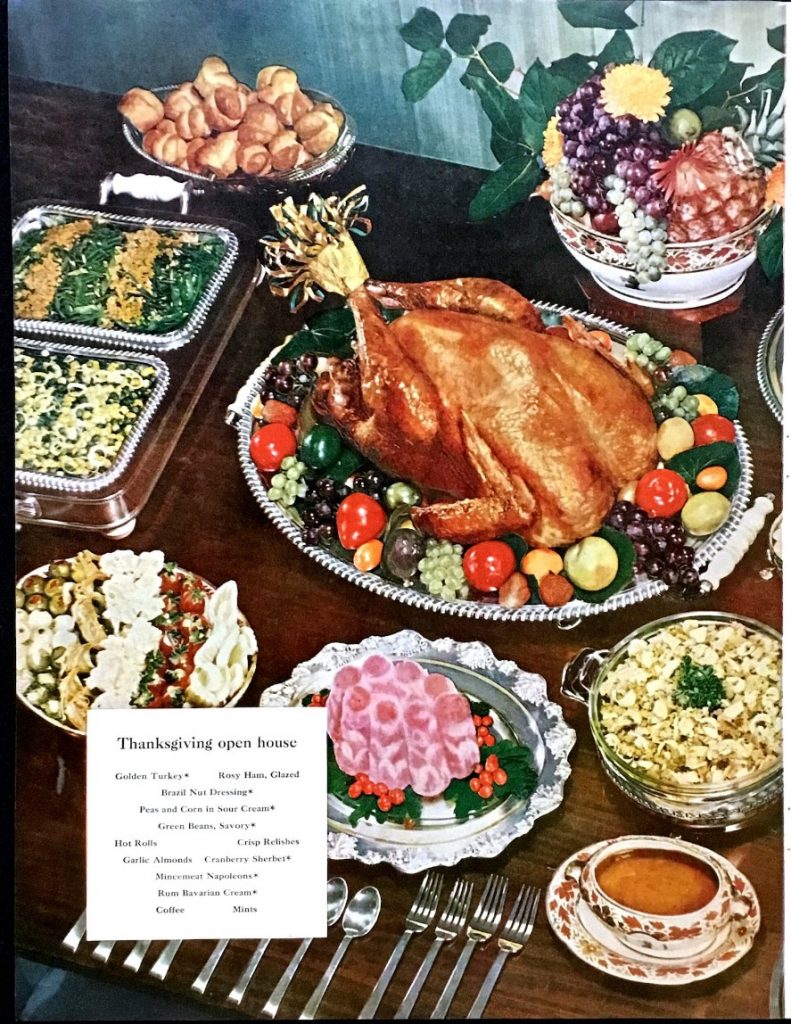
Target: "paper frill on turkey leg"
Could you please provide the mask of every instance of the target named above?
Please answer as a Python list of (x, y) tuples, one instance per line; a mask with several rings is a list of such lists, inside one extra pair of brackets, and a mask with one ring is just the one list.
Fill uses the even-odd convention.
[(343, 198), (336, 196), (323, 197), (311, 192), (306, 203), (297, 206), (291, 196), (269, 209), (276, 223), (276, 234), (261, 239), (270, 289), (277, 296), (289, 298), (290, 310), (296, 311), (309, 300), (319, 301), (328, 293), (335, 293), (345, 297), (370, 276), (351, 235), (367, 235), (371, 229), (371, 221), (362, 215), (367, 210), (368, 198), (365, 185), (360, 185)]

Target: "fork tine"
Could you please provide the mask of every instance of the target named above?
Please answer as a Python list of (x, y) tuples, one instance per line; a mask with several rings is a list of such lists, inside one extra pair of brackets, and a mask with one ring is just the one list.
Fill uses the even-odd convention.
[(461, 916), (461, 923), (463, 924), (469, 913), (472, 901), (473, 887), (472, 883), (468, 882), (465, 885), (465, 891), (463, 901)]
[(537, 887), (534, 891), (534, 897), (529, 911), (527, 924), (526, 927), (526, 934), (528, 937), (532, 933), (533, 927), (535, 922), (540, 901), (540, 891)]
[(423, 894), (423, 898), (417, 912), (433, 917), (436, 911), (442, 886), (442, 877), (438, 872), (433, 872), (426, 876), (428, 883)]
[(498, 893), (492, 902), (492, 912), (490, 916), (495, 928), (498, 924), (502, 916), (508, 884), (508, 880), (504, 877), (499, 877), (496, 888)]
[(432, 873), (428, 872), (424, 877), (417, 893), (415, 897), (409, 913), (420, 913), (427, 904), (427, 902), (430, 898), (431, 887), (433, 882)]
[(464, 884), (463, 880), (457, 880), (454, 884), (447, 902), (441, 916), (441, 924), (449, 924), (453, 918), (457, 907)]
[(520, 921), (524, 903), (526, 903), (530, 889), (526, 885), (522, 885), (510, 913), (503, 930), (506, 932), (517, 927), (517, 922)]
[(487, 880), (485, 887), (478, 904), (475, 913), (475, 917), (479, 917), (485, 912), (485, 908), (489, 899), (490, 894), (496, 875), (490, 875)]

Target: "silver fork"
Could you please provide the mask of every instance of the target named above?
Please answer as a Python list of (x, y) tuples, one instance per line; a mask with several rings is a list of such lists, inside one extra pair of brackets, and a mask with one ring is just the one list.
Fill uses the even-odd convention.
[(478, 944), (488, 941), (497, 929), (502, 916), (507, 886), (507, 879), (501, 876), (491, 875), (488, 879), (482, 896), (467, 928), (467, 941), (432, 1013), (430, 1019), (445, 1019), (462, 977), (474, 950)]
[(521, 952), (531, 935), (536, 918), (540, 897), (540, 888), (522, 885), (509, 917), (498, 939), (499, 950), (497, 956), (488, 973), (484, 983), (470, 1010), (467, 1015), (467, 1019), (480, 1019), (508, 956)]
[(402, 957), (408, 943), (412, 935), (425, 931), (436, 913), (442, 887), (442, 878), (437, 872), (430, 872), (424, 878), (406, 919), (406, 928), (394, 949), (368, 1000), (359, 1015), (357, 1019), (372, 1019)]
[(452, 941), (460, 934), (470, 909), (473, 888), (470, 882), (457, 880), (452, 890), (446, 906), (435, 928), (435, 937), (417, 973), (413, 979), (400, 1005), (394, 1014), (394, 1019), (408, 1019), (443, 943)]

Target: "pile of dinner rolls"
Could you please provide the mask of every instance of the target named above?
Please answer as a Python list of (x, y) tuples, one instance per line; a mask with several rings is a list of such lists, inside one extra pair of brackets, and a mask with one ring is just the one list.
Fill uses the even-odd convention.
[(303, 166), (329, 150), (337, 140), (344, 121), (344, 114), (329, 103), (315, 102), (300, 89), (296, 72), (287, 67), (275, 65), (262, 68), (257, 75), (255, 90), (238, 81), (221, 58), (212, 55), (204, 60), (194, 80), (182, 83), (162, 101), (152, 91), (133, 87), (119, 100), (118, 109), (143, 135), (143, 149), (161, 162), (190, 171), (225, 178), (239, 170), (252, 175), (262, 176)]

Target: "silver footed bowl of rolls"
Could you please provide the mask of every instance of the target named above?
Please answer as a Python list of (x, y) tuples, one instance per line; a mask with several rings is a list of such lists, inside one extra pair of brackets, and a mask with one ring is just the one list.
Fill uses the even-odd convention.
[(255, 89), (236, 79), (220, 56), (206, 57), (194, 79), (175, 86), (147, 89), (135, 86), (122, 96), (117, 107), (124, 119), (123, 132), (130, 145), (144, 158), (201, 186), (233, 191), (253, 191), (259, 188), (285, 187), (316, 183), (337, 171), (348, 159), (356, 138), (353, 122), (335, 99), (318, 91), (301, 88), (296, 71), (280, 65), (265, 66), (256, 74)]

